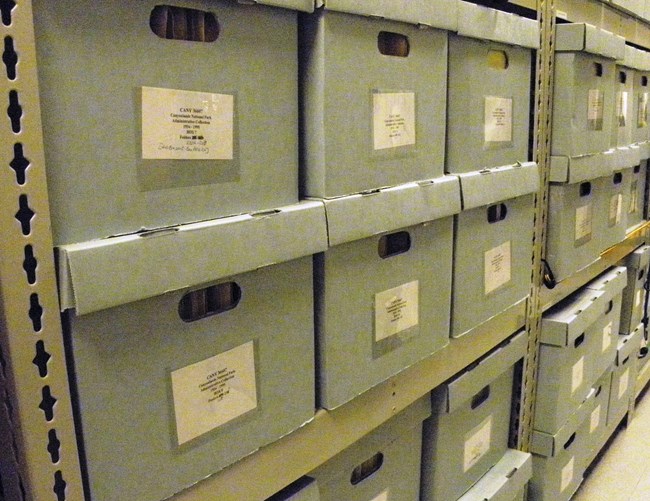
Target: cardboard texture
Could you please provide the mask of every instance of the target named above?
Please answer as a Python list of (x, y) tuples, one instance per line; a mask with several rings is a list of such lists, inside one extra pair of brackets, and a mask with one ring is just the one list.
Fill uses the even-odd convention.
[(440, 30), (420, 30), (414, 25), (320, 9), (315, 15), (303, 17), (300, 42), (302, 123), (302, 194), (308, 196), (331, 198), (414, 181), (436, 178), (443, 174), (446, 110), (447, 64), (447, 32)]
[[(530, 163), (521, 167), (496, 169), (459, 175), (463, 197), (464, 210), (454, 217), (454, 256), (451, 337), (458, 337), (513, 305), (525, 299), (529, 292), (529, 271), (527, 265), (532, 251), (533, 193), (537, 191), (539, 178), (536, 164)], [(502, 212), (503, 220), (490, 215), (497, 207)]]
[[(182, 7), (213, 13), (222, 28), (217, 42), (207, 43), (161, 39), (150, 29), (150, 16), (159, 1), (143, 0), (124, 10), (118, 1), (93, 2), (89, 0), (49, 2), (41, 0), (33, 3), (45, 148), (55, 245), (76, 243), (104, 237), (260, 210), (298, 202), (297, 63), (297, 12), (258, 5), (241, 5), (230, 1), (187, 0)], [(145, 89), (164, 89), (179, 97), (151, 102), (143, 112)], [(154, 132), (167, 131), (173, 139), (173, 146), (142, 134), (148, 120), (155, 119)], [(216, 105), (206, 112), (199, 103), (218, 97), (230, 102), (231, 110), (225, 105)], [(213, 152), (230, 142), (232, 153), (212, 159)], [(172, 158), (145, 158), (145, 151), (151, 146), (157, 156), (176, 155)], [(190, 116), (189, 108), (202, 108), (201, 119)], [(202, 136), (208, 143), (208, 153), (197, 142)], [(213, 137), (213, 126), (226, 136)], [(164, 126), (153, 115), (165, 117)], [(115, 36), (115, 26), (120, 26), (120, 36)], [(118, 53), (121, 57), (100, 57)]]
[(616, 60), (624, 59), (625, 55), (625, 40), (622, 36), (616, 35), (604, 29), (585, 23), (556, 24), (556, 35), (555, 48), (556, 52), (576, 52), (580, 51), (599, 55)]
[(610, 0), (612, 4), (617, 6), (626, 11), (635, 15), (643, 17), (645, 10), (645, 0)]
[(320, 501), (320, 497), (317, 480), (309, 477), (302, 477), (302, 478), (293, 483), (281, 491), (270, 497), (265, 501)]
[(165, 499), (299, 427), (314, 417), (315, 382), (312, 283), (312, 258), (308, 256), (224, 278), (205, 274), (204, 281), (213, 280), (202, 287), (234, 282), (239, 290), (239, 301), (232, 309), (191, 322), (182, 320), (183, 298), (198, 288), (186, 289), (80, 316), (69, 310), (64, 315), (65, 331), (74, 370), (70, 377), (77, 396), (75, 403), (83, 438), (90, 493), (92, 499), (136, 499), (144, 501)]
[(313, 12), (314, 8), (314, 0), (253, 0), (255, 3), (268, 5), (278, 7), (293, 9), (300, 11), (307, 12)]
[(585, 460), (585, 469), (588, 468), (607, 441), (610, 435), (607, 425), (607, 420), (612, 374), (611, 365), (602, 375), (594, 385), (594, 406), (589, 416), (589, 425), (588, 429), (589, 435), (589, 445)]
[[(431, 414), (430, 400), (425, 396), (339, 454), (308, 474), (318, 481), (321, 501), (348, 501), (419, 499), (420, 479), (422, 421)], [(368, 474), (368, 468), (360, 467), (366, 462), (375, 458), (378, 454), (382, 454), (378, 469), (368, 476), (358, 478), (359, 470)]]
[(645, 186), (647, 174), (647, 162), (644, 160), (632, 168), (630, 174), (624, 180), (624, 208), (627, 212), (627, 232), (632, 231), (645, 221), (644, 215), (645, 193)]
[(599, 320), (608, 307), (611, 296), (606, 291), (585, 289), (573, 294), (549, 310), (542, 320), (541, 343), (539, 355), (538, 381), (533, 429), (551, 434), (556, 433), (570, 416), (584, 401), (601, 372), (595, 373), (600, 360), (595, 356), (601, 353), (594, 348), (602, 346), (603, 328)]
[[(319, 404), (327, 409), (335, 408), (448, 344), (451, 295), (451, 284), (453, 217), (447, 214), (431, 221), (427, 202), (432, 199), (450, 202), (435, 205), (449, 211), (460, 209), (458, 180), (452, 179), (441, 184), (428, 184), (416, 189), (407, 185), (403, 190), (393, 189), (365, 196), (354, 196), (325, 201), (331, 247), (315, 257), (315, 289), (319, 384)], [(365, 217), (366, 223), (356, 226)]]
[(526, 339), (524, 333), (519, 333), (507, 343), (470, 367), (449, 382), (438, 387), (431, 393), (432, 407), (432, 416), (424, 422), (422, 465), (422, 500), (451, 501), (459, 498), (493, 466), (502, 458), (507, 449), (510, 418), (514, 364), (526, 355)]
[(608, 176), (601, 177), (593, 181), (593, 184), (597, 198), (596, 203), (596, 214), (594, 222), (595, 231), (599, 238), (599, 253), (619, 243), (625, 238), (627, 227), (628, 202), (629, 190), (625, 188), (631, 183), (632, 168), (625, 169), (616, 171)]
[(508, 449), (500, 460), (468, 491), (457, 501), (510, 501), (517, 500), (526, 489), (527, 484), (532, 476), (532, 455), (518, 450)]
[(615, 104), (613, 114), (611, 136), (611, 146), (616, 147), (627, 146), (633, 143), (633, 132), (636, 127), (637, 117), (634, 113), (635, 108), (634, 95), (635, 70), (627, 65), (616, 65), (615, 70)]
[(574, 157), (556, 156), (551, 156), (551, 164), (550, 181), (553, 183), (561, 183), (574, 184), (580, 182), (588, 181), (608, 175), (612, 173), (615, 153), (614, 149), (605, 152)]
[(228, 276), (323, 251), (327, 248), (327, 235), (323, 203), (311, 201), (284, 207), (271, 211), (219, 219), (181, 226), (150, 234), (137, 234), (58, 247), (58, 265), (60, 300), (62, 310), (74, 308), (79, 315), (143, 299), (204, 282), (206, 277), (217, 278)]
[(635, 398), (635, 393), (638, 365), (638, 356), (644, 331), (643, 324), (640, 324), (632, 333), (624, 336), (620, 336), (614, 365), (612, 373), (611, 385), (607, 418), (607, 427), (610, 432), (619, 424), (629, 409), (631, 399)]
[[(632, 98), (633, 110), (631, 118), (632, 126), (632, 138), (633, 142), (638, 143), (647, 142), (650, 138), (650, 128), (648, 125), (649, 116), (648, 109), (650, 98), (649, 94), (650, 90), (649, 86), (650, 70), (650, 53), (626, 46), (626, 61), (632, 59), (632, 64), (635, 69), (633, 87), (633, 96)], [(645, 151), (642, 158), (648, 158), (647, 154)]]
[(650, 269), (650, 246), (644, 245), (637, 249), (618, 264), (627, 266), (627, 287), (623, 290), (621, 312), (621, 319), (619, 332), (622, 334), (630, 334), (638, 325), (642, 320), (644, 315), (645, 299), (646, 293), (644, 285), (647, 280), (647, 276)]

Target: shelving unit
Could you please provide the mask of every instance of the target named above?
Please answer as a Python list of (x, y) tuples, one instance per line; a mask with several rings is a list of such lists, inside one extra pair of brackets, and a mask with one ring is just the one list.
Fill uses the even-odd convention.
[[(54, 499), (58, 501), (84, 499), (58, 306), (42, 141), (31, 4), (30, 0), (0, 1), (3, 16), (0, 31), (5, 42), (9, 37), (18, 58), (15, 77), (3, 68), (0, 91), (5, 96), (0, 131), (0, 227), (0, 450), (11, 452), (0, 456), (0, 478), (8, 499), (41, 500)], [(527, 451), (534, 406), (536, 360), (541, 313), (647, 241), (650, 223), (643, 224), (593, 264), (549, 290), (542, 287), (541, 274), (548, 196), (551, 91), (552, 87), (553, 30), (556, 15), (571, 21), (593, 23), (623, 36), (630, 42), (650, 49), (650, 24), (609, 5), (593, 0), (515, 0), (512, 4), (537, 11), (541, 22), (536, 101), (536, 157), (542, 173), (542, 187), (537, 195), (534, 251), (530, 299), (504, 312), (459, 339), (451, 339), (449, 346), (333, 411), (319, 411), (309, 424), (173, 497), (180, 501), (263, 499), (329, 459), (524, 327), (529, 335), (529, 356), (525, 374), (518, 434), (520, 448)], [(13, 146), (20, 143), (27, 162), (26, 178), (22, 183), (11, 166), (21, 165), (21, 156)], [(638, 394), (650, 379), (650, 366), (646, 366), (636, 390)], [(16, 98), (23, 112), (20, 118), (7, 110)], [(38, 264), (31, 268), (32, 254)]]

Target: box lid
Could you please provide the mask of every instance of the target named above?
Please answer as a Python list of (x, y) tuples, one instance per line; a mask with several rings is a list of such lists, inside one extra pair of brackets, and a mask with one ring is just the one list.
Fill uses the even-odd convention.
[(615, 151), (611, 150), (610, 151), (601, 153), (573, 157), (559, 156), (552, 156), (551, 161), (550, 182), (572, 184), (587, 181), (605, 176), (609, 176), (612, 172), (612, 159)]
[[(578, 436), (579, 429), (595, 408), (597, 392), (595, 387), (591, 389), (586, 398), (564, 423), (555, 435), (533, 429), (530, 450), (534, 454), (541, 455), (547, 457), (554, 457), (564, 449), (568, 449), (573, 445), (577, 445), (579, 451), (584, 445), (585, 436)], [(573, 442), (578, 439), (583, 444), (577, 443)]]
[(299, 479), (266, 500), (267, 501), (320, 501), (320, 495), (317, 482), (315, 479), (306, 476)]
[(539, 25), (537, 21), (499, 10), (490, 8), (458, 0), (458, 34), (462, 36), (488, 40), (535, 49), (539, 48)]
[(607, 302), (617, 295), (622, 293), (623, 289), (627, 286), (627, 268), (623, 266), (616, 266), (606, 271), (585, 285), (585, 288), (606, 292), (606, 296), (602, 299)]
[(449, 382), (442, 384), (436, 391), (445, 392), (446, 400), (446, 412), (452, 413), (483, 388), (496, 379), (527, 354), (527, 335), (522, 331), (483, 358), (468, 367)]
[(623, 264), (629, 268), (636, 270), (643, 268), (647, 269), (650, 264), (650, 245), (643, 245), (628, 255), (622, 260), (621, 264)]
[(603, 290), (581, 289), (554, 306), (543, 315), (540, 341), (545, 344), (557, 346), (568, 346), (601, 316), (606, 301), (610, 299), (609, 295)]
[(458, 18), (457, 7), (457, 0), (437, 0), (433, 2), (429, 0), (410, 0), (406, 2), (397, 2), (393, 0), (314, 0), (317, 8), (323, 7), (327, 9), (342, 12), (404, 22), (429, 27), (455, 31), (457, 27)]
[(314, 8), (313, 0), (236, 0), (242, 4), (248, 4), (255, 3), (284, 8), (302, 11), (307, 12), (313, 12)]
[(640, 50), (629, 45), (625, 45), (625, 53), (623, 58), (618, 60), (617, 65), (624, 66), (638, 70), (645, 70), (647, 65), (646, 64), (645, 54), (649, 54), (647, 52)]
[(468, 491), (457, 501), (511, 501), (515, 499), (517, 494), (522, 491), (532, 476), (532, 454), (512, 449), (508, 449), (500, 460)]
[(528, 194), (538, 191), (539, 185), (539, 173), (537, 164), (533, 162), (487, 169), (465, 173), (457, 174), (460, 180), (462, 204), (463, 210), (471, 209)]
[(565, 51), (582, 51), (598, 55), (612, 59), (623, 59), (625, 56), (625, 39), (608, 31), (586, 23), (568, 23), (556, 25), (556, 33), (555, 50), (560, 52)]
[(459, 212), (461, 207), (459, 180), (453, 176), (444, 176), (428, 181), (409, 183), (393, 187), (331, 199), (324, 200), (328, 227), (329, 245), (332, 246), (369, 237), (378, 234), (450, 216)]
[(640, 164), (641, 156), (641, 148), (637, 145), (627, 145), (629, 146), (619, 147), (609, 150), (605, 153), (611, 154), (611, 167), (613, 171), (631, 168)]
[(634, 330), (633, 332), (627, 335), (623, 335), (619, 336), (617, 351), (615, 359), (615, 365), (620, 367), (621, 366), (626, 365), (631, 357), (635, 359), (639, 351), (644, 333), (644, 327), (641, 322)]
[(273, 210), (182, 225), (160, 230), (61, 246), (57, 250), (57, 261), (60, 284), (60, 306), (62, 310), (74, 308), (79, 315), (159, 295), (171, 291), (324, 251), (327, 247), (326, 223), (323, 203), (310, 201)]

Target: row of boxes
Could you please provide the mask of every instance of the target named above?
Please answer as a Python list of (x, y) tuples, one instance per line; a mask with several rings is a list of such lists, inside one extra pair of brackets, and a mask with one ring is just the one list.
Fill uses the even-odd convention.
[(522, 499), (526, 485), (531, 476), (531, 454), (507, 449), (515, 366), (526, 354), (526, 335), (520, 333), (494, 351), (417, 402), (312, 472), (295, 484), (272, 497), (269, 501), (324, 500), (375, 501), (433, 499), (443, 501)]
[[(109, 1), (97, 9), (91, 1), (38, 2), (33, 5), (48, 178), (55, 244), (68, 244), (289, 205), (307, 197), (332, 198), (458, 173), (512, 165), (528, 161), (531, 58), (539, 40), (536, 21), (456, 0), (402, 4), (332, 0), (316, 6), (305, 0), (269, 0), (246, 6), (227, 0), (193, 0), (162, 10), (154, 0), (146, 0), (128, 9)], [(162, 39), (157, 26), (172, 24), (181, 9), (212, 16), (216, 41)], [(107, 57), (102, 66), (94, 63), (109, 48), (121, 57)], [(115, 25), (121, 28), (121, 36), (115, 37)]]

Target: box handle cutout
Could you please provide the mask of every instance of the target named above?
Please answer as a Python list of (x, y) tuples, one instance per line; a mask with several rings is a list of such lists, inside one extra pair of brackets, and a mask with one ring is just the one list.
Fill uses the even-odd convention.
[(506, 474), (506, 478), (510, 479), (511, 478), (517, 473), (518, 469), (518, 468), (514, 467), (510, 472)]
[(595, 394), (595, 398), (597, 398), (601, 393), (602, 389), (602, 385), (600, 385), (597, 389)]
[(165, 5), (157, 5), (152, 11), (150, 15), (149, 25), (153, 33), (159, 37), (164, 39), (203, 42), (211, 43), (218, 39), (220, 32), (219, 22), (213, 13), (203, 11), (189, 8)]
[(633, 171), (636, 175), (637, 174), (640, 172), (640, 165), (636, 165), (637, 166), (634, 166)]
[(643, 279), (645, 274), (645, 268), (641, 268), (638, 274), (638, 279), (639, 281)]
[(623, 84), (625, 84), (627, 80), (627, 75), (625, 71), (619, 71), (619, 82)]
[(499, 50), (489, 50), (487, 56), (487, 63), (489, 68), (500, 70), (506, 70), (509, 66), (509, 60), (506, 52)]
[(378, 35), (378, 50), (383, 55), (398, 57), (408, 57), (410, 52), (410, 45), (408, 37), (404, 35), (392, 32), (381, 31)]
[(379, 452), (353, 469), (350, 481), (353, 486), (358, 484), (375, 473), (382, 467), (384, 458), (383, 453)]
[(642, 76), (641, 79), (641, 86), (642, 86), (646, 87), (648, 84), (648, 80), (647, 76)]
[(614, 306), (613, 300), (610, 300), (607, 306), (605, 313), (605, 315), (607, 315), (613, 310), (613, 306)]
[(628, 357), (627, 357), (622, 361), (621, 365), (623, 366), (627, 364), (630, 359), (630, 358), (629, 354)]
[(184, 295), (179, 302), (179, 315), (184, 322), (192, 322), (210, 316), (222, 313), (231, 310), (237, 306), (241, 298), (241, 288), (234, 282), (227, 282), (192, 291)]
[(618, 172), (613, 175), (613, 183), (616, 184), (620, 184), (622, 181), (623, 176), (622, 173)]
[(579, 192), (580, 197), (582, 197), (587, 196), (591, 194), (591, 183), (589, 182), (585, 182), (580, 184), (580, 194)]
[(602, 77), (603, 73), (603, 67), (601, 63), (599, 63), (595, 62), (594, 64), (595, 76), (600, 77)]
[(583, 333), (575, 339), (574, 343), (574, 347), (576, 348), (580, 346), (584, 342), (585, 338), (585, 334)]
[(490, 393), (490, 385), (487, 385), (476, 394), (472, 397), (471, 404), (471, 409), (474, 410), (480, 406), (489, 399)]
[(384, 259), (408, 252), (411, 247), (411, 239), (410, 234), (406, 231), (401, 231), (380, 237), (378, 244), (378, 253), (381, 258)]
[(502, 221), (506, 218), (507, 214), (507, 208), (505, 204), (501, 203), (500, 204), (496, 204), (488, 207), (487, 212), (487, 219), (490, 224), (496, 223), (497, 222)]
[(574, 432), (569, 438), (564, 445), (563, 448), (566, 450), (572, 445), (575, 440), (576, 436), (576, 432)]

